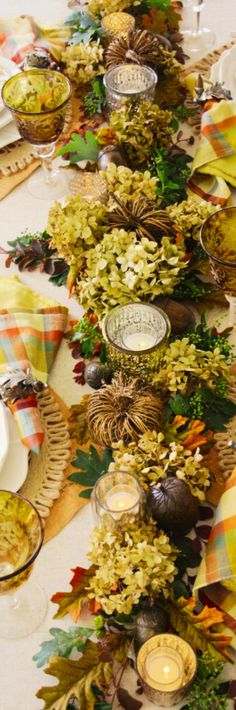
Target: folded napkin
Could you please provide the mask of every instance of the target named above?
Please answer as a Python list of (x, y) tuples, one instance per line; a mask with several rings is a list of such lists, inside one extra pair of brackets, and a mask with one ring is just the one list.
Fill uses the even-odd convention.
[(21, 16), (11, 20), (0, 20), (0, 54), (13, 60), (18, 64), (22, 62), (26, 55), (36, 47), (42, 47), (48, 49), (51, 54), (55, 59), (60, 60), (61, 54), (71, 33), (69, 28), (62, 25), (55, 27), (51, 27), (47, 28), (36, 23), (32, 17), (28, 16)]
[[(25, 285), (21, 283), (17, 276), (7, 279), (0, 277), (0, 373), (6, 373), (8, 368), (24, 370), (31, 369), (34, 378), (46, 383), (48, 374), (52, 366), (67, 323), (67, 309), (37, 293)], [(22, 442), (38, 454), (43, 438), (43, 433), (35, 395), (31, 395), (28, 400), (20, 399), (13, 404), (9, 402), (9, 407), (13, 412), (17, 422)]]
[(210, 200), (214, 203), (222, 205), (227, 201), (230, 193), (227, 183), (236, 188), (236, 101), (232, 101), (222, 100), (207, 111), (203, 112), (201, 124), (201, 138), (193, 162), (192, 175), (189, 181), (189, 186), (190, 190), (205, 199)]
[(211, 531), (206, 548), (204, 556), (200, 565), (194, 586), (194, 592), (204, 587), (220, 582), (223, 586), (236, 592), (236, 467), (227, 482), (223, 493), (218, 504), (215, 515)]

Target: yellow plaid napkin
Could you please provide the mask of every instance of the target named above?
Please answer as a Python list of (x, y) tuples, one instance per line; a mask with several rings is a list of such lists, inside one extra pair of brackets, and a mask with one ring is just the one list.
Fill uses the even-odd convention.
[(231, 644), (234, 649), (236, 649), (236, 468), (234, 468), (231, 476), (226, 483), (224, 491), (217, 507), (211, 531), (203, 559), (200, 565), (192, 593), (199, 593), (201, 601), (209, 606), (215, 606), (224, 613), (224, 625), (228, 627), (233, 633)]
[(193, 163), (193, 169), (192, 176), (189, 181), (189, 185), (190, 191), (198, 195), (203, 199), (210, 200), (215, 204), (222, 205), (226, 203), (230, 194), (228, 183), (236, 188), (236, 101), (230, 101), (222, 100), (207, 111), (202, 114), (201, 131), (201, 136), (199, 145), (197, 149)]
[[(0, 277), (0, 373), (6, 373), (8, 368), (24, 370), (30, 368), (34, 377), (46, 383), (48, 374), (52, 366), (67, 323), (67, 309), (37, 293), (27, 286), (21, 283), (17, 277), (6, 279)], [(33, 395), (28, 401), (18, 399), (14, 406), (9, 401), (9, 407), (14, 414), (20, 433), (21, 439), (24, 444), (38, 453), (42, 442), (43, 434), (36, 400)]]

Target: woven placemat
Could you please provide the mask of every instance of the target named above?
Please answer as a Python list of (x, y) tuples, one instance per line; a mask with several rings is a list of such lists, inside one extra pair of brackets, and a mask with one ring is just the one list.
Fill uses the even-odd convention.
[(201, 74), (207, 75), (209, 72), (213, 64), (215, 64), (219, 59), (223, 52), (231, 48), (235, 45), (236, 41), (235, 38), (229, 42), (221, 46), (217, 49), (212, 52), (208, 53), (206, 56), (192, 64), (188, 65), (183, 71), (182, 76), (184, 77), (193, 72), (197, 72)]
[(76, 513), (88, 501), (79, 497), (79, 493), (82, 487), (69, 481), (67, 476), (74, 470), (70, 462), (74, 459), (77, 443), (71, 439), (68, 425), (69, 409), (51, 387), (38, 395), (38, 403), (44, 434), (44, 440), (39, 457), (31, 452), (27, 478), (20, 490), (21, 493), (33, 503), (45, 522), (45, 542), (60, 532)]

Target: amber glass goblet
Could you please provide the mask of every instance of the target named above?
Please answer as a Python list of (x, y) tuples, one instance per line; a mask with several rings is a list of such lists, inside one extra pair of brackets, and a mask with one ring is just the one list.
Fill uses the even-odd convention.
[(16, 74), (6, 81), (2, 89), (2, 98), (5, 105), (11, 112), (21, 137), (32, 145), (36, 157), (40, 158), (43, 169), (43, 174), (39, 171), (28, 180), (29, 191), (34, 197), (42, 199), (54, 199), (65, 194), (66, 190), (66, 181), (62, 171), (52, 169), (52, 157), (55, 150), (55, 144), (63, 130), (67, 106), (71, 93), (71, 86), (68, 78), (59, 72), (49, 70), (34, 69)]
[(218, 287), (223, 290), (229, 303), (229, 326), (235, 326), (236, 322), (236, 207), (228, 207), (219, 210), (209, 217), (204, 223), (201, 230), (200, 239), (202, 247), (209, 259), (211, 273)]
[(11, 638), (20, 638), (28, 635), (40, 625), (46, 613), (47, 607), (46, 594), (35, 582), (27, 581), (31, 573), (33, 564), (41, 548), (43, 540), (43, 527), (41, 519), (36, 509), (31, 502), (20, 495), (4, 490), (0, 490), (0, 637)]

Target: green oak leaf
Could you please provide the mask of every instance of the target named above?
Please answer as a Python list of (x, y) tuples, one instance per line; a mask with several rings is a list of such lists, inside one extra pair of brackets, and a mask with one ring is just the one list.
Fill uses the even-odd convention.
[(101, 459), (94, 445), (90, 445), (88, 452), (78, 449), (76, 452), (76, 459), (72, 461), (72, 465), (80, 470), (70, 475), (68, 479), (79, 484), (87, 487), (86, 491), (80, 492), (80, 497), (86, 498), (90, 497), (93, 487), (98, 479), (102, 474), (106, 473), (112, 460), (113, 460), (111, 449), (105, 448), (103, 452)]
[(94, 135), (91, 131), (85, 131), (85, 138), (76, 133), (72, 133), (70, 140), (63, 146), (62, 146), (58, 152), (58, 155), (70, 154), (68, 159), (71, 163), (75, 163), (83, 161), (87, 161), (96, 162), (99, 152), (98, 144)]
[(70, 656), (71, 651), (75, 648), (79, 651), (83, 651), (87, 640), (93, 633), (93, 629), (87, 627), (73, 626), (66, 632), (59, 628), (53, 628), (49, 629), (49, 632), (53, 638), (51, 640), (43, 642), (41, 645), (41, 650), (33, 656), (33, 659), (36, 663), (37, 667), (41, 667), (46, 664), (51, 656), (54, 655), (62, 656), (66, 658)]

